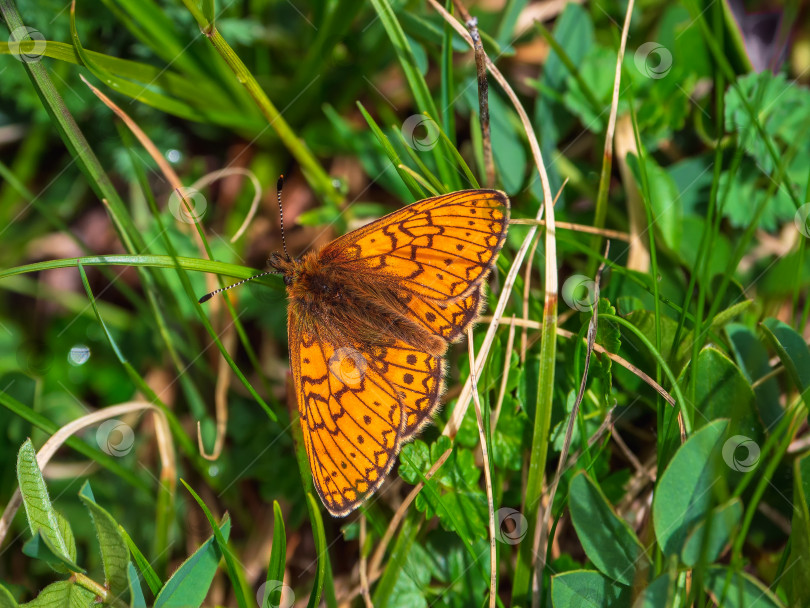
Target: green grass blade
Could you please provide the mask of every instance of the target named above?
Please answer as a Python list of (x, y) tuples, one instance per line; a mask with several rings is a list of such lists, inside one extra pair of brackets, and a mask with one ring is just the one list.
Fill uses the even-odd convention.
[[(247, 586), (241, 568), (237, 568), (237, 563), (219, 526), (208, 507), (195, 491), (183, 479), (179, 479), (203, 511), (208, 521), (212, 528), (214, 536), (225, 561), (228, 574), (231, 583), (230, 587), (233, 591), (239, 608), (247, 608), (246, 591)], [(249, 598), (250, 594), (248, 591), (247, 595)]]

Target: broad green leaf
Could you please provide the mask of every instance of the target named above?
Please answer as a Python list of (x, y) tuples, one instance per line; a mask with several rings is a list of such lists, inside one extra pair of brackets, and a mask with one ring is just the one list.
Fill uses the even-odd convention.
[(730, 432), (735, 435), (742, 435), (758, 440), (762, 437), (764, 433), (755, 408), (755, 397), (750, 385), (736, 365), (721, 351), (708, 345), (701, 350), (696, 361), (691, 361), (679, 380), (685, 391), (691, 374), (696, 373), (695, 408), (704, 415), (695, 417), (696, 427), (718, 418), (730, 418)]
[[(489, 578), (481, 573), (489, 574), (489, 544), (487, 539), (477, 539), (471, 548), (467, 548), (464, 542), (457, 534), (440, 529), (430, 530), (425, 543), (415, 543), (409, 556), (411, 560), (420, 562), (422, 567), (431, 573), (433, 579), (444, 584), (444, 595), (449, 605), (462, 607), (475, 604), (487, 594)], [(411, 571), (412, 576), (416, 581), (420, 575)]]
[(679, 605), (675, 602), (677, 595), (676, 581), (671, 579), (670, 575), (666, 572), (659, 576), (648, 585), (632, 604), (633, 608), (659, 608), (665, 606), (670, 606)]
[(399, 573), (386, 605), (408, 608), (427, 608), (429, 604), (425, 594), (432, 578), (431, 566), (432, 558), (421, 544), (414, 542), (403, 567), (399, 569)]
[(805, 454), (794, 462), (793, 469), (794, 474), (793, 511), (791, 531), (791, 551), (784, 572), (784, 583), (791, 606), (810, 606), (810, 587), (807, 583), (810, 578), (810, 454)]
[(396, 540), (390, 552), (385, 569), (377, 584), (373, 594), (373, 602), (375, 606), (384, 606), (391, 605), (389, 599), (399, 579), (414, 545), (419, 528), (417, 520), (421, 520), (421, 516), (413, 510), (409, 510), (404, 519)]
[(631, 588), (616, 583), (596, 571), (576, 570), (556, 575), (551, 577), (551, 590), (552, 606), (559, 607), (575, 606), (579, 608), (623, 608), (631, 605)]
[(18, 608), (18, 605), (16, 601), (9, 591), (0, 583), (0, 608)]
[(127, 562), (127, 568), (128, 588), (130, 595), (130, 608), (147, 608), (146, 600), (143, 594), (138, 573), (134, 565), (130, 562)]
[(766, 338), (777, 352), (791, 379), (803, 397), (806, 405), (810, 408), (810, 391), (806, 390), (810, 387), (810, 349), (800, 334), (781, 321), (771, 318), (764, 321), (760, 326)]
[[(450, 531), (457, 531), (466, 542), (471, 544), (475, 538), (486, 538), (488, 529), (486, 497), (478, 482), (482, 471), (475, 465), (475, 457), (472, 451), (464, 448), (457, 447), (416, 498), (415, 504), (417, 509), (426, 513), (428, 517), (438, 516), (443, 527)], [(428, 448), (424, 442), (418, 440), (403, 447), (400, 468), (400, 476), (410, 483), (415, 484), (422, 480), (430, 468), (451, 445), (450, 440), (443, 435)]]
[(734, 572), (725, 566), (713, 566), (708, 569), (704, 585), (705, 590), (718, 605), (727, 608), (780, 608), (784, 606), (777, 596), (765, 585), (747, 573)]
[[(599, 44), (594, 43), (588, 50), (580, 62), (578, 75), (568, 75), (563, 100), (566, 110), (578, 117), (581, 123), (588, 126), (589, 132), (602, 133), (606, 127), (608, 116), (604, 109), (609, 107), (610, 103), (616, 64), (615, 52)], [(587, 91), (582, 87), (587, 86)], [(595, 108), (593, 101), (597, 103)]]
[(704, 521), (700, 521), (689, 534), (681, 554), (681, 561), (688, 566), (693, 567), (700, 563), (702, 558), (703, 563), (711, 563), (716, 560), (723, 550), (731, 541), (732, 535), (739, 524), (743, 514), (743, 507), (741, 502), (737, 497), (713, 509)]
[[(505, 190), (511, 193), (519, 190), (525, 179), (525, 170), (527, 162), (527, 155), (522, 133), (519, 122), (513, 108), (504, 101), (492, 88), (489, 93), (491, 139), (493, 154), (498, 176), (502, 182)], [(473, 78), (464, 85), (465, 100), (471, 107), (477, 123), (479, 108), (476, 79)]]
[(68, 556), (71, 560), (75, 562), (77, 553), (75, 538), (70, 524), (66, 518), (56, 510), (56, 515), (59, 531), (66, 544)]
[(722, 208), (723, 214), (734, 228), (746, 228), (751, 224), (754, 209), (760, 204), (765, 205), (759, 221), (759, 228), (770, 231), (776, 230), (781, 223), (793, 220), (796, 208), (783, 182), (783, 187), (777, 188), (767, 201), (763, 201), (769, 182), (767, 177), (761, 173), (761, 168), (750, 161), (744, 160), (739, 171), (733, 174), (729, 169), (721, 174), (718, 187), (721, 193), (727, 193), (726, 202)]
[(65, 573), (74, 572), (86, 572), (72, 560), (61, 554), (48, 537), (43, 535), (42, 529), (39, 529), (35, 535), (24, 544), (23, 549), (23, 553), (35, 559), (38, 559), (46, 562), (56, 571)]
[(704, 519), (710, 510), (714, 497), (714, 485), (725, 472), (721, 468), (722, 446), (727, 434), (728, 420), (716, 420), (693, 433), (674, 455), (656, 486), (653, 501), (653, 522), (657, 540), (665, 555), (680, 555), (690, 529), (698, 522)]
[[(661, 316), (661, 354), (666, 359), (672, 361), (673, 372), (678, 374), (692, 356), (692, 347), (694, 340), (694, 331), (681, 332), (678, 344), (672, 348), (678, 322), (669, 317)], [(732, 305), (718, 313), (712, 320), (709, 329), (715, 331), (721, 328), (727, 323), (744, 312), (753, 303), (750, 299)], [(645, 336), (655, 336), (655, 314), (648, 310), (635, 310), (626, 316)], [(625, 336), (628, 341), (640, 345), (636, 338), (631, 334)]]
[[(740, 137), (745, 144), (746, 152), (755, 159), (765, 172), (770, 174), (774, 169), (773, 159), (759, 134), (754, 127), (749, 113), (741, 101), (741, 95), (748, 99), (749, 103), (760, 109), (757, 118), (766, 134), (780, 143), (788, 143), (810, 120), (810, 91), (794, 82), (789, 81), (784, 73), (766, 70), (742, 75), (737, 80), (738, 87), (729, 87), (726, 94), (725, 113), (725, 124), (727, 129), (741, 134), (747, 132), (747, 137)], [(806, 151), (808, 142), (802, 143)]]
[[(496, 427), (492, 430), (492, 457), (495, 467), (503, 469), (517, 471), (522, 468), (522, 453), (524, 445), (528, 442), (528, 429), (530, 425), (528, 418), (515, 399), (508, 394), (504, 399)], [(516, 353), (512, 353), (516, 363), (518, 358)], [(517, 374), (517, 369), (511, 372)]]
[[(71, 562), (75, 559), (75, 541), (71, 544), (72, 534), (66, 521), (60, 518), (53, 507), (43, 478), (36, 459), (36, 453), (30, 439), (27, 439), (19, 450), (17, 464), (17, 475), (21, 494), (31, 532), (36, 537), (37, 532), (41, 531), (42, 535), (47, 541), (48, 548), (57, 556), (66, 563)], [(55, 566), (58, 571), (67, 572), (67, 568)]]
[[(568, 77), (573, 75), (569, 66), (575, 71), (594, 43), (594, 26), (589, 12), (577, 3), (567, 3), (562, 13), (555, 21), (552, 34), (565, 56), (565, 61), (553, 47), (544, 62), (541, 79), (537, 85), (539, 92), (533, 117), (533, 123), (537, 131), (542, 133), (540, 144), (544, 158), (553, 158), (558, 142), (575, 123), (575, 117), (568, 110), (558, 96), (545, 94), (546, 90), (561, 94), (565, 90)], [(558, 191), (562, 183), (558, 163), (552, 162), (548, 168), (550, 186), (553, 193)], [(542, 185), (539, 179), (534, 179), (532, 185), (532, 192), (538, 199), (542, 198)], [(566, 195), (564, 190), (560, 202), (564, 204)]]
[[(222, 556), (215, 538), (212, 536), (202, 545), (186, 560), (176, 570), (160, 591), (155, 599), (154, 608), (196, 608), (202, 605), (216, 572), (219, 561)], [(227, 539), (229, 535), (231, 526), (230, 518), (226, 516), (219, 527), (223, 535)]]
[[(752, 329), (737, 323), (731, 323), (726, 325), (725, 329), (734, 357), (742, 372), (751, 385), (771, 372), (768, 351)], [(779, 402), (780, 388), (776, 378), (769, 378), (754, 388), (757, 405), (761, 420), (766, 428), (771, 428), (783, 417), (783, 411)]]
[(639, 572), (646, 572), (650, 566), (649, 559), (635, 534), (628, 524), (617, 515), (601, 490), (585, 472), (579, 472), (570, 483), (568, 504), (573, 523), (585, 553), (598, 570), (613, 580), (626, 585), (632, 585)]
[(95, 527), (100, 549), (107, 587), (116, 596), (125, 598), (129, 587), (127, 571), (130, 564), (129, 559), (129, 551), (125, 542), (119, 531), (117, 523), (109, 513), (96, 503), (90, 485), (90, 481), (86, 481), (79, 493), (79, 497), (85, 505), (89, 511)]
[(60, 581), (49, 585), (42, 590), (34, 600), (21, 605), (22, 608), (91, 608), (95, 603), (96, 597), (94, 593), (76, 584), (72, 581)]
[[(597, 331), (596, 342), (612, 353), (618, 353), (621, 346), (621, 332), (618, 326), (612, 321), (603, 321), (598, 323)], [(616, 309), (607, 298), (601, 297), (598, 304), (598, 313), (616, 314)]]

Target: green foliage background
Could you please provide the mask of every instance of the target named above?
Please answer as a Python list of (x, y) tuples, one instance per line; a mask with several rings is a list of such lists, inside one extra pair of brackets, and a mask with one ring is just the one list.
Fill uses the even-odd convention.
[[(470, 368), (465, 346), (451, 350), (447, 395), (435, 424), (402, 450), (398, 468), (375, 497), (345, 521), (323, 514), (295, 439), (288, 403), (284, 289), (276, 276), (252, 282), (218, 306), (199, 307), (195, 299), (217, 286), (252, 275), (280, 245), (274, 182), (286, 173), (284, 213), (288, 246), (295, 255), (421, 197), (479, 185), (484, 175), (474, 59), (463, 39), (425, 2), (387, 0), (195, 1), (105, 0), (97, 4), (0, 0), (10, 42), (0, 44), (0, 459), (0, 505), (21, 488), (23, 505), (0, 543), (0, 606), (91, 606), (97, 596), (115, 606), (222, 606), (365, 605), (360, 580), (382, 546), (380, 572), (371, 571), (368, 601), (375, 606), (483, 606), (489, 604), (490, 532), (484, 466), (493, 474), (498, 605), (591, 606), (809, 606), (810, 600), (810, 473), (806, 421), (810, 375), (807, 221), (810, 197), (810, 103), (806, 57), (790, 52), (770, 70), (756, 71), (726, 2), (637, 3), (632, 14), (618, 97), (616, 152), (603, 164), (625, 2), (571, 3), (541, 23), (525, 24), (538, 6), (522, 0), (473, 5), (486, 51), (518, 92), (540, 142), (554, 194), (556, 221), (594, 228), (599, 236), (562, 226), (556, 232), (560, 293), (557, 342), (540, 349), (545, 293), (544, 246), (536, 248), (528, 286), (522, 268), (479, 383), (490, 463), (483, 462), (473, 407), (452, 441), (441, 434)], [(511, 195), (513, 219), (536, 217), (543, 198), (524, 127), (503, 92), (490, 80), (490, 108), (497, 186)], [(225, 166), (249, 170), (263, 187), (259, 212), (242, 238), (231, 241), (253, 202), (252, 181), (233, 174), (200, 190), (198, 224), (183, 222), (166, 173), (81, 77), (115, 101), (145, 133), (185, 186)], [(164, 416), (166, 435), (153, 413), (129, 414), (75, 432), (43, 478), (35, 453), (56, 431), (83, 416), (134, 400), (149, 402)], [(201, 457), (195, 426), (209, 454), (217, 436), (214, 396), (223, 359), (230, 369), (224, 451), (212, 462)], [(488, 308), (491, 312), (529, 226), (513, 224), (501, 255)], [(794, 50), (806, 48), (809, 34), (797, 3), (781, 6)], [(405, 496), (449, 449), (449, 456), (398, 521), (394, 515)], [(598, 320), (583, 398), (576, 408), (594, 310)], [(531, 597), (537, 559), (531, 542), (541, 527), (539, 593)], [(567, 457), (553, 501), (549, 492), (564, 445)], [(531, 504), (551, 507), (548, 530)], [(600, 300), (594, 300), (596, 269), (604, 261)], [(510, 334), (511, 315), (535, 322)], [(618, 231), (604, 260), (604, 229)], [(480, 324), (474, 344), (479, 351), (487, 325)], [(528, 484), (538, 466), (546, 482)], [(574, 410), (570, 450), (564, 438)], [(422, 127), (403, 128), (414, 115)]]

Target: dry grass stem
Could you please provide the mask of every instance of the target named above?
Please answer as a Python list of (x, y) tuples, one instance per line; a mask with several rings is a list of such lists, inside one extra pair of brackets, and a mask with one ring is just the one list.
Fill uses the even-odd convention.
[[(88, 427), (103, 421), (130, 413), (148, 410), (152, 411), (154, 415), (157, 444), (161, 465), (161, 479), (170, 479), (176, 481), (177, 476), (175, 455), (168, 423), (165, 413), (157, 407), (144, 401), (133, 401), (107, 407), (77, 419), (63, 426), (47, 440), (37, 453), (37, 463), (40, 470), (44, 470), (51, 459), (58, 450), (71, 436)], [(18, 488), (8, 503), (0, 520), (0, 546), (7, 534), (13, 519), (21, 503), (21, 495)]]
[(468, 327), (467, 334), (468, 349), (473, 390), (473, 400), (481, 445), (483, 460), (489, 517), (490, 553), (490, 593), (489, 602), (490, 608), (495, 608), (497, 596), (497, 554), (495, 530), (495, 518), (490, 459), (489, 457), (484, 424), (477, 387), (477, 377), (474, 372), (475, 358), (472, 329)]
[[(545, 536), (549, 529), (551, 514), (551, 508), (563, 471), (564, 466), (570, 447), (574, 426), (586, 388), (591, 358), (598, 328), (598, 314), (601, 278), (605, 267), (604, 260), (598, 268), (594, 284), (594, 302), (592, 308), (592, 313), (587, 332), (587, 347), (584, 367), (579, 388), (568, 422), (563, 445), (558, 462), (557, 470), (549, 491), (548, 503), (549, 507), (545, 509), (539, 545), (541, 549), (537, 557), (537, 577), (541, 576), (545, 566), (546, 551), (542, 550), (546, 543), (544, 542)], [(610, 241), (607, 241), (603, 258), (608, 260)]]
[[(510, 322), (509, 327), (506, 348), (504, 352), (504, 365), (501, 376), (498, 399), (495, 407), (492, 413), (491, 420), (491, 428), (493, 432), (497, 425), (501, 410), (504, 401), (511, 364), (511, 356), (514, 345), (515, 329), (515, 324)], [(511, 319), (514, 320), (514, 314)]]
[(366, 551), (365, 552), (366, 536), (366, 515), (361, 513), (360, 519), (359, 542), (359, 573), (361, 594), (365, 603), (366, 608), (373, 608), (373, 603), (370, 594), (370, 587), (368, 579)]
[[(197, 424), (198, 450), (202, 457), (210, 461), (218, 460), (224, 446), (229, 412), (227, 394), (232, 376), (232, 369), (223, 357), (219, 357), (217, 363), (217, 377), (215, 389), (216, 436), (213, 450), (211, 454), (206, 453), (201, 434), (201, 426), (199, 420)], [(229, 352), (233, 352), (236, 346), (236, 328), (234, 324), (230, 324), (225, 328), (222, 340), (223, 347)]]
[[(630, 242), (632, 238), (630, 234), (620, 231), (567, 222), (557, 222), (556, 227), (562, 229), (599, 235), (610, 239)], [(545, 226), (546, 220), (539, 220), (528, 218), (517, 218), (509, 220), (509, 224), (520, 225), (536, 225)]]
[[(515, 92), (491, 60), (485, 55), (487, 67), (492, 75), (508, 96), (520, 119), (527, 136), (535, 163), (542, 182), (544, 196), (543, 203), (537, 213), (536, 219), (541, 220), (547, 202), (552, 200), (549, 183), (538, 141), (532, 128), (531, 123)], [(490, 349), (501, 318), (521, 264), (528, 248), (537, 230), (535, 225), (530, 230), (517, 252), (512, 266), (509, 272), (478, 355), (475, 368), (476, 373), (480, 374)], [(557, 288), (555, 234), (553, 209), (550, 204), (547, 216), (547, 227), (549, 234), (546, 245), (547, 284), (545, 292), (553, 294), (555, 309)], [(468, 376), (459, 396), (456, 406), (442, 434), (454, 437), (466, 412), (471, 396), (471, 382)], [(472, 47), (472, 40), (464, 27), (435, 0), (428, 0), (430, 4), (459, 34)]]
[(248, 178), (253, 186), (254, 192), (248, 212), (241, 225), (230, 239), (230, 243), (236, 242), (244, 233), (252, 221), (259, 207), (263, 193), (260, 181), (252, 171), (243, 167), (229, 167), (221, 170), (214, 171), (203, 176), (191, 185), (189, 189), (198, 190), (205, 187), (218, 180), (234, 175), (242, 175)]
[[(606, 356), (632, 373), (641, 379), (652, 388), (658, 392), (670, 405), (675, 406), (675, 400), (665, 389), (647, 374), (637, 367), (619, 355), (609, 351), (597, 343), (594, 343), (594, 350), (598, 353)], [(512, 324), (520, 326), (525, 325), (530, 328), (539, 330), (543, 326), (538, 322), (514, 318), (508, 319), (501, 319), (500, 322), (507, 324)], [(557, 335), (566, 338), (576, 338), (576, 333), (560, 328), (556, 328)], [(488, 320), (488, 317), (483, 317), (482, 320)]]

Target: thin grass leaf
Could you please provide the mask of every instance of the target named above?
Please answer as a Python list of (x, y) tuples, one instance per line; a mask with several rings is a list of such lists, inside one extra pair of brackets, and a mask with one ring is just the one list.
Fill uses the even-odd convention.
[[(438, 111), (425, 81), (417, 65), (416, 59), (392, 7), (388, 0), (370, 0), (393, 46), (404, 74), (409, 84), (410, 89), (421, 112), (425, 112), (431, 116), (440, 116)], [(445, 159), (444, 145), (433, 148), (434, 159), (443, 183), (449, 186), (455, 182), (455, 175)]]
[(227, 542), (210, 510), (205, 503), (193, 489), (181, 478), (181, 482), (192, 496), (203, 511), (212, 528), (216, 541), (225, 560), (226, 566), (231, 584), (231, 588), (235, 594), (237, 603), (240, 608), (247, 608), (247, 602), (245, 594), (246, 584), (242, 570), (237, 567), (236, 561), (229, 548)]
[(136, 545), (124, 528), (119, 525), (118, 529), (121, 535), (128, 547), (131, 554), (137, 565), (138, 569), (146, 582), (153, 595), (157, 595), (160, 590), (163, 586), (163, 583), (152, 567), (150, 563)]
[(324, 586), (329, 559), (328, 550), (323, 522), (318, 503), (311, 493), (307, 492), (307, 506), (315, 542), (317, 561), (317, 569), (312, 591), (307, 604), (307, 608), (316, 608), (319, 604)]
[[(281, 604), (281, 598), (282, 586), (278, 583), (283, 583), (286, 564), (286, 534), (284, 521), (279, 502), (273, 501), (274, 523), (272, 545), (266, 581), (269, 589), (271, 584), (275, 586), (271, 589), (267, 598), (268, 605), (272, 606)], [(273, 591), (278, 591), (275, 595)]]
[(424, 192), (418, 182), (408, 173), (400, 169), (400, 165), (403, 164), (401, 159), (396, 151), (390, 141), (361, 103), (358, 101), (357, 106), (391, 162), (397, 170), (402, 180), (416, 199), (424, 198)]

